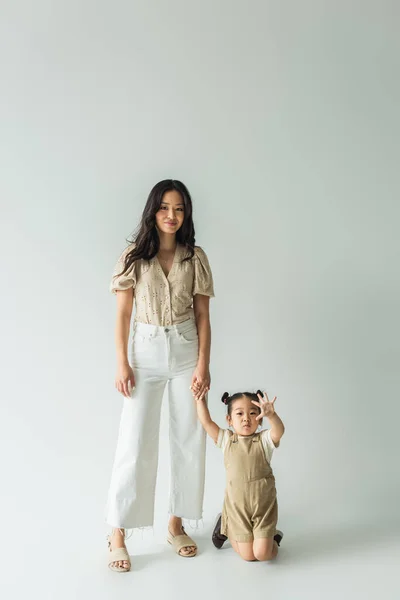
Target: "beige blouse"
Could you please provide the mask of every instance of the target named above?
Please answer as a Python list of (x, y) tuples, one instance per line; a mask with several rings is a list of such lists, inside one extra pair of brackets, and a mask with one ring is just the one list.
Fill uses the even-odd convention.
[(198, 294), (214, 297), (213, 279), (206, 253), (199, 247), (195, 247), (195, 253), (192, 259), (182, 262), (183, 258), (187, 255), (184, 246), (178, 245), (176, 250), (172, 267), (168, 277), (165, 276), (157, 257), (147, 261), (142, 259), (134, 262), (125, 274), (117, 276), (123, 269), (125, 256), (134, 246), (130, 245), (121, 255), (115, 267), (111, 283), (110, 290), (114, 293), (119, 290), (126, 290), (132, 287), (135, 293), (136, 307), (135, 321), (149, 324), (165, 326), (178, 324), (194, 316), (193, 307), (193, 297)]

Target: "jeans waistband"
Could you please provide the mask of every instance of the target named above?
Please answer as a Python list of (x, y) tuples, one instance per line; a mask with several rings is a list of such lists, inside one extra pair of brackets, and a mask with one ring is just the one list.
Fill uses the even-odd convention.
[(145, 335), (151, 334), (155, 336), (159, 334), (164, 335), (170, 332), (180, 333), (184, 333), (191, 330), (196, 327), (195, 319), (191, 318), (175, 325), (162, 326), (147, 324), (141, 322), (135, 321), (133, 329), (139, 333)]

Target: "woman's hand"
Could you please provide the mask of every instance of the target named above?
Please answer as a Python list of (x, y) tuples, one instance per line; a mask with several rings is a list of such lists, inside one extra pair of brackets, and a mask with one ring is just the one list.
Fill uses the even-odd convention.
[(129, 363), (124, 363), (118, 366), (117, 372), (115, 380), (115, 386), (118, 391), (124, 396), (130, 399), (131, 393), (135, 388), (135, 380), (133, 371)]
[(198, 363), (192, 377), (192, 382), (190, 388), (192, 390), (194, 398), (197, 400), (202, 400), (206, 395), (210, 389), (211, 380), (210, 376), (209, 367), (203, 364)]
[(275, 413), (274, 404), (277, 398), (276, 395), (272, 401), (269, 401), (268, 396), (266, 392), (264, 392), (264, 395), (258, 394), (257, 395), (260, 401), (261, 402), (252, 401), (252, 403), (259, 407), (261, 411), (260, 414), (256, 418), (256, 420), (260, 420), (264, 417), (271, 418)]

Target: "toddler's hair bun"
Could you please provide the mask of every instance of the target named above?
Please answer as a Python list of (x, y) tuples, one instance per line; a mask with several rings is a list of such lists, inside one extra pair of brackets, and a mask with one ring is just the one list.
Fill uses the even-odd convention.
[(222, 397), (221, 400), (225, 405), (228, 404), (229, 393), (227, 392), (225, 392)]

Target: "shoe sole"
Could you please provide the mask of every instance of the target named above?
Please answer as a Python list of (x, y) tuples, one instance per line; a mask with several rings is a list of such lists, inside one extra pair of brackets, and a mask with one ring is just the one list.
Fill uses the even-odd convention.
[[(276, 530), (275, 537), (274, 535), (274, 540), (277, 542), (278, 546), (279, 547), (281, 543), (284, 536), (283, 532), (280, 530)], [(275, 539), (276, 536), (279, 536), (280, 538), (279, 542), (276, 540)]]
[[(220, 532), (220, 525), (219, 528), (219, 537), (216, 536), (216, 532), (218, 525), (218, 524), (222, 518), (222, 513), (219, 513), (216, 518), (213, 529), (212, 536), (212, 542), (214, 546), (218, 549), (221, 549), (223, 545), (228, 538), (222, 534)], [(218, 538), (218, 542), (217, 544), (214, 538)], [(221, 540), (222, 535), (225, 539)]]

